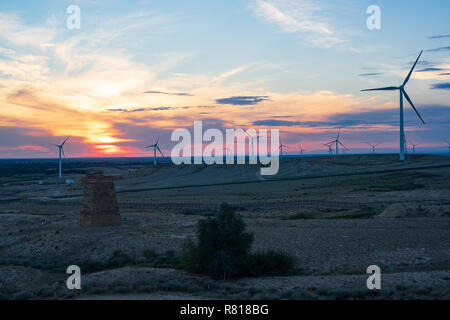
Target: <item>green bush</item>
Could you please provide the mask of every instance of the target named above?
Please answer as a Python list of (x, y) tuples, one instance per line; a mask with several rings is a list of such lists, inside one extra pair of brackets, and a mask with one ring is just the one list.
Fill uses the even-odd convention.
[(246, 268), (246, 274), (253, 276), (276, 275), (282, 276), (291, 274), (294, 270), (294, 261), (293, 257), (283, 252), (274, 250), (270, 250), (266, 252), (261, 252), (254, 254), (249, 255), (247, 259)]
[(242, 274), (244, 271), (245, 263), (243, 263), (247, 258), (253, 239), (253, 235), (245, 232), (245, 224), (242, 218), (235, 214), (235, 210), (227, 204), (223, 203), (217, 215), (198, 221), (197, 230), (198, 243), (196, 245), (190, 238), (184, 243), (181, 259), (181, 266), (190, 272), (205, 273), (217, 279), (224, 279)]
[(277, 275), (282, 275), (289, 274), (294, 268), (294, 263), (292, 257), (284, 253), (277, 251), (269, 251), (265, 253), (250, 254), (250, 250), (253, 240), (253, 235), (244, 231), (246, 226), (241, 216), (235, 214), (235, 209), (224, 202), (215, 216), (200, 220), (197, 226), (197, 243), (190, 238), (186, 240), (183, 246), (180, 262), (181, 267), (191, 272), (207, 274), (216, 279), (225, 279), (240, 276)]

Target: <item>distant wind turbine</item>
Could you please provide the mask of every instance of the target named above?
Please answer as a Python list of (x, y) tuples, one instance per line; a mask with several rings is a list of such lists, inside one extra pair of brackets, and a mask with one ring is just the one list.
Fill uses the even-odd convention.
[(60, 145), (56, 144), (53, 144), (58, 147), (59, 151), (59, 177), (61, 180), (62, 176), (62, 161), (61, 157), (64, 156), (66, 159), (63, 147), (65, 143), (66, 143), (69, 138), (68, 136)]
[(412, 152), (415, 153), (415, 148), (421, 144), (417, 144), (411, 143), (412, 147)]
[(281, 143), (280, 144), (279, 148), (280, 152), (280, 158), (283, 154), (283, 147), (286, 147), (287, 149), (287, 146)]
[(226, 151), (226, 154), (227, 156), (232, 154), (231, 150), (229, 146), (225, 146), (227, 147), (223, 147), (223, 151), (227, 150)]
[(394, 86), (388, 87), (379, 88), (371, 89), (365, 89), (361, 91), (390, 91), (399, 90), (400, 94), (400, 160), (403, 161), (405, 160), (405, 146), (404, 139), (405, 135), (404, 128), (403, 105), (403, 97), (405, 97), (420, 119), (424, 125), (425, 123), (421, 116), (413, 104), (410, 98), (406, 92), (404, 88), (406, 84), (407, 84), (416, 65), (419, 60), (423, 50), (422, 50), (404, 81), (399, 87)]
[(449, 141), (445, 141), (448, 145), (449, 152), (450, 154), (450, 142)]
[(330, 156), (334, 153), (333, 152), (331, 145), (333, 143), (329, 143), (327, 144), (323, 144), (323, 145), (328, 147), (328, 151)]
[(338, 155), (339, 153), (339, 145), (340, 145), (346, 150), (348, 150), (346, 146), (341, 142), (340, 137), (340, 127), (338, 133), (338, 134), (335, 140), (332, 141), (327, 144), (331, 144), (335, 143), (335, 154)]
[(373, 148), (372, 149), (373, 154), (375, 154), (375, 150), (376, 146), (380, 145), (379, 144), (379, 143), (376, 144), (366, 143)]
[(250, 138), (251, 150), (251, 155), (254, 156), (255, 156), (254, 143), (255, 140), (257, 143), (260, 136), (260, 135), (253, 136), (246, 132), (245, 132), (249, 137)]
[(152, 145), (147, 146), (144, 148), (153, 148), (154, 152), (154, 156), (153, 158), (154, 162), (154, 166), (156, 166), (156, 160), (157, 150), (158, 150), (160, 154), (164, 157), (164, 155), (160, 149), (158, 144), (159, 140), (159, 135), (156, 142), (156, 143)]
[(300, 155), (303, 155), (306, 150), (300, 145), (299, 146)]

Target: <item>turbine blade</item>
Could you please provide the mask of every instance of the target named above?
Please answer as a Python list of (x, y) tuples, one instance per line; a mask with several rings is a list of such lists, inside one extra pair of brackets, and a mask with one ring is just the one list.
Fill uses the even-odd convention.
[(156, 146), (161, 155), (164, 157), (164, 155), (160, 149), (159, 146)]
[(64, 157), (64, 159), (66, 159), (65, 152), (64, 154), (64, 150), (61, 146), (62, 153)]
[(423, 50), (422, 50), (416, 60), (409, 73), (405, 79), (404, 83), (403, 81), (403, 86), (406, 85), (409, 80), (412, 73), (417, 63), (420, 58), (420, 57), (423, 52)]
[(61, 146), (65, 146), (64, 145), (66, 142), (70, 137), (71, 136), (68, 136), (61, 145)]
[(412, 107), (416, 113), (418, 117), (419, 117), (423, 124), (425, 124), (425, 123), (421, 116), (413, 104), (411, 100), (405, 90), (403, 90), (403, 93), (406, 99)]
[(368, 89), (360, 90), (364, 92), (365, 91), (384, 91), (397, 90), (400, 88), (392, 86), (390, 87), (384, 87), (380, 88)]

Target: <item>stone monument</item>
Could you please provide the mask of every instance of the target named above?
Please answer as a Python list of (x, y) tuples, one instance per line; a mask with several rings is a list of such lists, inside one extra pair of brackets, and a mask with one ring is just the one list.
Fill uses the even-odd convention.
[(118, 202), (115, 190), (114, 181), (116, 178), (109, 176), (104, 176), (100, 171), (95, 173), (89, 174), (81, 180), (84, 188), (84, 192), (82, 201), (82, 205), (80, 213), (80, 226), (112, 226), (121, 225), (121, 220)]

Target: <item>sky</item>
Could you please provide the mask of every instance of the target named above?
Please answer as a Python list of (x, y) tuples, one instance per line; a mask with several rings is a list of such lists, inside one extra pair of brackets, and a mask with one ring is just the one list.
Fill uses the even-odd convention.
[[(342, 142), (353, 152), (370, 152), (369, 143), (379, 143), (379, 151), (398, 152), (399, 92), (361, 92), (361, 89), (401, 84), (421, 50), (423, 54), (406, 90), (427, 124), (422, 124), (410, 106), (405, 103), (406, 139), (423, 152), (447, 152), (450, 138), (450, 2), (446, 0), (423, 1), (277, 0), (257, 0), (125, 1), (109, 0), (33, 1), (0, 1), (0, 158), (57, 157), (58, 148), (54, 145), (71, 136), (64, 150), (68, 157), (152, 156), (152, 151), (143, 147), (154, 143), (159, 135), (161, 148), (166, 155), (176, 143), (170, 141), (171, 132), (178, 128), (192, 129), (193, 121), (202, 120), (205, 128), (279, 129), (282, 143), (288, 146), (283, 154), (297, 154), (300, 144), (309, 153), (328, 153), (323, 143), (334, 140), (340, 127)], [(375, 3), (380, 9), (381, 29), (369, 30), (366, 24), (368, 17), (367, 8)], [(67, 21), (72, 15), (66, 11), (71, 4), (80, 7), (80, 29), (67, 28)]]

